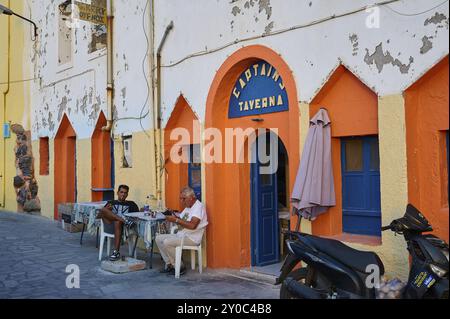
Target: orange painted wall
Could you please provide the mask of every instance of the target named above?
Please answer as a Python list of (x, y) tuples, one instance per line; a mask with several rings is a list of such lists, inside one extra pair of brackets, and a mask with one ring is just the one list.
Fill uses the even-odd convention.
[[(279, 54), (264, 46), (256, 45), (243, 48), (229, 57), (219, 69), (214, 79), (207, 99), (205, 128), (217, 128), (223, 133), (226, 128), (277, 128), (279, 136), (288, 150), (289, 162), (289, 193), (291, 192), (294, 180), (297, 172), (299, 160), (299, 108), (295, 81), (288, 66), (282, 59)], [(241, 164), (213, 163), (206, 165), (206, 206), (209, 222), (207, 230), (207, 248), (208, 266), (214, 268), (238, 268), (250, 266), (250, 164)], [(246, 69), (259, 60), (263, 60), (273, 65), (281, 75), (288, 94), (289, 104), (289, 112), (268, 114), (260, 116), (265, 121), (259, 122), (252, 121), (256, 116), (233, 119), (228, 119), (228, 106), (233, 88), (238, 78)]]
[(405, 92), (407, 144), (408, 174), (408, 196), (409, 202), (416, 206), (427, 218), (433, 226), (435, 235), (449, 242), (449, 215), (447, 187), (448, 181), (446, 146), (444, 131), (449, 129), (449, 60), (448, 56)]
[(55, 156), (54, 175), (55, 176), (54, 181), (55, 184), (54, 189), (54, 218), (58, 219), (58, 204), (63, 203), (73, 203), (75, 200), (75, 164), (76, 142), (76, 135), (66, 115), (65, 114), (55, 138), (54, 152)]
[(170, 136), (173, 130), (177, 128), (185, 128), (189, 133), (190, 138), (187, 146), (191, 144), (200, 144), (200, 126), (195, 127), (194, 122), (198, 123), (198, 119), (190, 106), (183, 96), (180, 96), (166, 126), (164, 134), (164, 141), (166, 177), (165, 184), (165, 194), (166, 206), (171, 209), (182, 210), (181, 204), (179, 200), (179, 193), (182, 188), (188, 185), (188, 163), (183, 163), (175, 164), (170, 159), (170, 152), (172, 148), (178, 141), (171, 141)]
[(354, 75), (344, 67), (340, 66), (333, 74), (327, 83), (315, 98), (310, 105), (310, 116), (311, 118), (323, 107), (327, 109), (331, 121), (332, 143), (332, 153), (333, 169), (336, 197), (336, 206), (332, 208), (326, 213), (318, 217), (312, 224), (312, 230), (313, 234), (321, 236), (328, 236), (342, 234), (342, 189), (341, 158), (341, 137), (357, 136), (378, 135), (378, 97)]
[[(111, 188), (111, 142), (110, 133), (102, 131), (102, 127), (106, 126), (107, 121), (102, 111), (92, 137), (91, 150), (92, 188)], [(103, 192), (92, 192), (92, 201), (103, 201)]]

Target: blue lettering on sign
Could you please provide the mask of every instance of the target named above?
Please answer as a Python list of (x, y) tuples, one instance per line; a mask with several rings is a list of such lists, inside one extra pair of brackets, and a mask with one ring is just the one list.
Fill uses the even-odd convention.
[(261, 61), (252, 65), (244, 71), (237, 81), (232, 92), (229, 107), (229, 118), (237, 118), (247, 116), (289, 111), (289, 103), (287, 93), (282, 78), (276, 69), (271, 65), (263, 61)]

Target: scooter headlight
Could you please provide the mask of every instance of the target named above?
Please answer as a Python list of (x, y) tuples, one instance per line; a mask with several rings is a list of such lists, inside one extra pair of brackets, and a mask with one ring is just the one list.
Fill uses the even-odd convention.
[(443, 269), (436, 265), (432, 264), (431, 263), (430, 268), (437, 276), (441, 278), (445, 277), (445, 276), (447, 273), (447, 271)]

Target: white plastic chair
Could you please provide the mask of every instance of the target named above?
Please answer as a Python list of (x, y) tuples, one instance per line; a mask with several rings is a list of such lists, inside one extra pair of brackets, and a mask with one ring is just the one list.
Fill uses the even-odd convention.
[[(184, 240), (186, 233), (182, 238), (180, 245), (176, 247), (175, 266), (175, 278), (180, 278), (181, 261), (182, 255), (183, 250), (191, 250), (191, 266), (192, 270), (195, 270), (196, 261), (195, 258), (195, 250), (198, 254), (198, 258), (199, 272), (201, 275), (203, 266), (202, 263), (203, 259), (202, 254), (202, 246), (203, 236), (202, 234), (202, 240), (199, 245), (192, 246), (188, 246), (184, 245)], [(200, 228), (203, 232), (203, 234), (206, 227), (209, 224), (207, 223)], [(194, 232), (191, 230), (185, 230), (187, 233)], [(171, 231), (172, 234), (176, 228), (175, 226)], [(199, 229), (194, 230), (198, 231)]]
[[(99, 257), (99, 261), (103, 260), (102, 259), (104, 243), (105, 239), (107, 239), (107, 252), (108, 256), (110, 254), (111, 246), (111, 239), (115, 239), (115, 235), (105, 232), (104, 228), (104, 224), (103, 220), (101, 220), (100, 227), (100, 238)], [(129, 255), (131, 256), (133, 252), (132, 251), (134, 247), (134, 241), (133, 241), (131, 236), (128, 237), (128, 241)], [(137, 256), (137, 251), (135, 250), (134, 255), (135, 260)]]

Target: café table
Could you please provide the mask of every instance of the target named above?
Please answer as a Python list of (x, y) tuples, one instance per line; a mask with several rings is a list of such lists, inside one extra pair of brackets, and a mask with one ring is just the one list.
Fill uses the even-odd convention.
[(149, 268), (152, 269), (152, 264), (154, 248), (154, 244), (156, 233), (168, 233), (170, 228), (169, 224), (166, 220), (164, 215), (160, 212), (149, 213), (139, 212), (132, 212), (124, 214), (127, 218), (133, 219), (136, 223), (136, 231), (137, 235), (133, 249), (132, 257), (134, 255), (139, 237), (143, 238), (146, 245), (147, 249), (150, 248), (150, 259)]
[(98, 234), (99, 221), (97, 218), (100, 209), (101, 209), (106, 205), (107, 201), (102, 201), (100, 202), (87, 202), (75, 203), (74, 205), (75, 221), (83, 224), (80, 241), (80, 245), (82, 245), (83, 236), (86, 229), (87, 229), (88, 233), (94, 235), (97, 230), (97, 238)]

